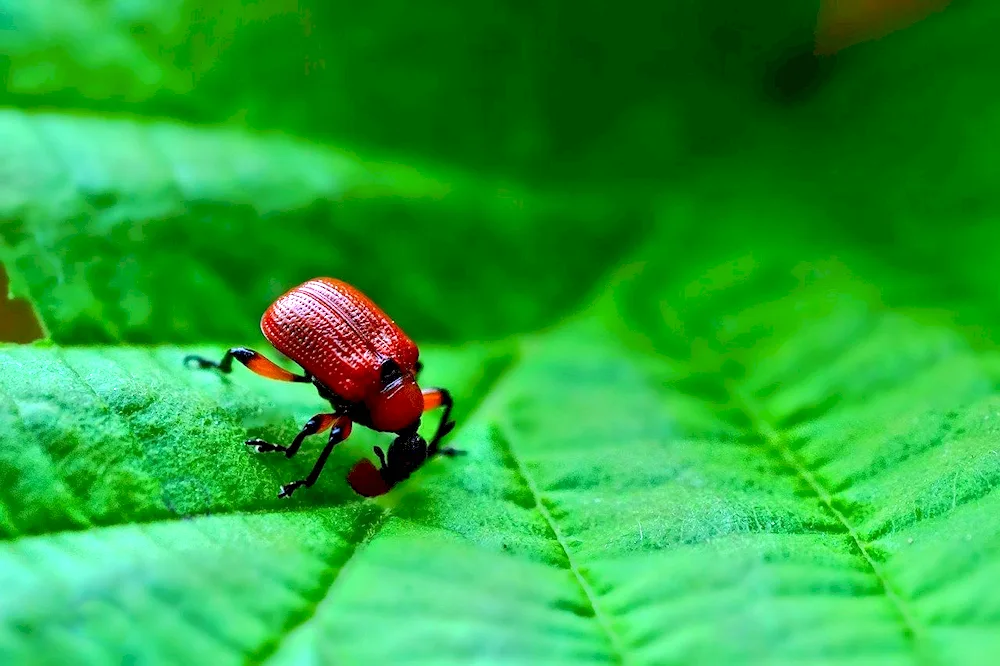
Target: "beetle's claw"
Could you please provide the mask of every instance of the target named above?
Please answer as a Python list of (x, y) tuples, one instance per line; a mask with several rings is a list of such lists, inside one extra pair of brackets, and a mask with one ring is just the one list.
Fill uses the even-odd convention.
[(281, 486), (278, 494), (278, 498), (286, 498), (291, 497), (292, 493), (297, 489), (302, 486), (304, 482), (300, 481), (295, 481)]
[(255, 438), (244, 441), (245, 445), (255, 448), (257, 453), (276, 452), (287, 452), (288, 448), (287, 446), (270, 443), (258, 438)]
[(453, 457), (459, 455), (466, 455), (468, 451), (464, 450), (456, 449), (452, 447), (446, 447), (439, 450), (439, 454), (449, 457)]
[(198, 355), (188, 355), (183, 360), (183, 365), (186, 367), (191, 367), (192, 362), (196, 363), (198, 368), (203, 369), (213, 367), (215, 364)]

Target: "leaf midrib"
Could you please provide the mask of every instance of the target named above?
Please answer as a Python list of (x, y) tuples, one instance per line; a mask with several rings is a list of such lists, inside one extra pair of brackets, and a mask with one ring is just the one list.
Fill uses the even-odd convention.
[(345, 551), (339, 550), (335, 553), (347, 556), (339, 558), (339, 564), (335, 562), (327, 562), (330, 572), (328, 578), (320, 587), (320, 593), (296, 615), (289, 620), (274, 639), (263, 644), (245, 656), (244, 664), (264, 664), (272, 659), (295, 633), (299, 632), (315, 618), (323, 604), (331, 595), (338, 581), (359, 552), (378, 535), (392, 514), (391, 510), (383, 509), (374, 514), (373, 518), (359, 521), (349, 541), (350, 547)]
[(535, 507), (546, 523), (565, 556), (569, 568), (591, 608), (592, 614), (608, 641), (611, 648), (611, 656), (615, 664), (624, 664), (631, 663), (627, 656), (623, 641), (615, 629), (608, 614), (604, 611), (597, 595), (590, 583), (584, 575), (556, 521), (543, 502), (542, 495), (533, 478), (507, 438), (501, 434), (500, 437), (522, 480), (529, 490), (535, 502)]

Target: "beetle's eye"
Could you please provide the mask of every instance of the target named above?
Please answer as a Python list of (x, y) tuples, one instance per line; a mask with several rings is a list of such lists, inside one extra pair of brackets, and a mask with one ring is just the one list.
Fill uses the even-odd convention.
[(387, 493), (390, 489), (374, 464), (369, 459), (365, 458), (356, 463), (347, 475), (347, 481), (354, 491), (360, 495), (367, 497), (374, 497)]

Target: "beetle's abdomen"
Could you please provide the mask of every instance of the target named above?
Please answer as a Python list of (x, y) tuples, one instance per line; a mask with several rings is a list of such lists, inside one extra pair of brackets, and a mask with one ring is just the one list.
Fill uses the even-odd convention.
[(336, 394), (349, 401), (361, 401), (380, 389), (380, 366), (387, 359), (394, 359), (404, 372), (412, 372), (418, 357), (417, 347), (387, 315), (366, 296), (346, 283), (330, 278), (316, 278), (289, 290), (271, 305), (261, 318), (261, 330), (270, 343), (283, 354), (295, 361)]

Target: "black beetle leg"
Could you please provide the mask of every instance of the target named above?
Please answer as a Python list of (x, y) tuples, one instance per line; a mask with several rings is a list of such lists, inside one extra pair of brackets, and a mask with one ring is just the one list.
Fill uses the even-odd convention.
[(289, 459), (295, 455), (306, 437), (320, 433), (331, 427), (338, 415), (333, 413), (317, 414), (307, 422), (296, 436), (290, 445), (286, 446), (267, 442), (257, 438), (246, 440), (245, 444), (255, 448), (258, 453), (273, 452), (284, 452)]
[(443, 405), (444, 410), (436, 432), (428, 446), (428, 457), (439, 453), (450, 456), (462, 453), (450, 447), (439, 450), (439, 442), (455, 427), (455, 421), (448, 421), (454, 404), (449, 390), (442, 388), (432, 388), (423, 391), (425, 402), (425, 412)]
[(334, 447), (349, 437), (351, 430), (351, 421), (345, 416), (339, 416), (334, 419), (334, 424), (327, 443), (307, 477), (281, 486), (278, 496), (280, 498), (290, 497), (294, 491), (303, 486), (308, 487), (312, 486), (319, 477)]
[(381, 467), (383, 470), (387, 466), (385, 454), (382, 448), (378, 446), (374, 446), (373, 449), (374, 452), (380, 461)]

